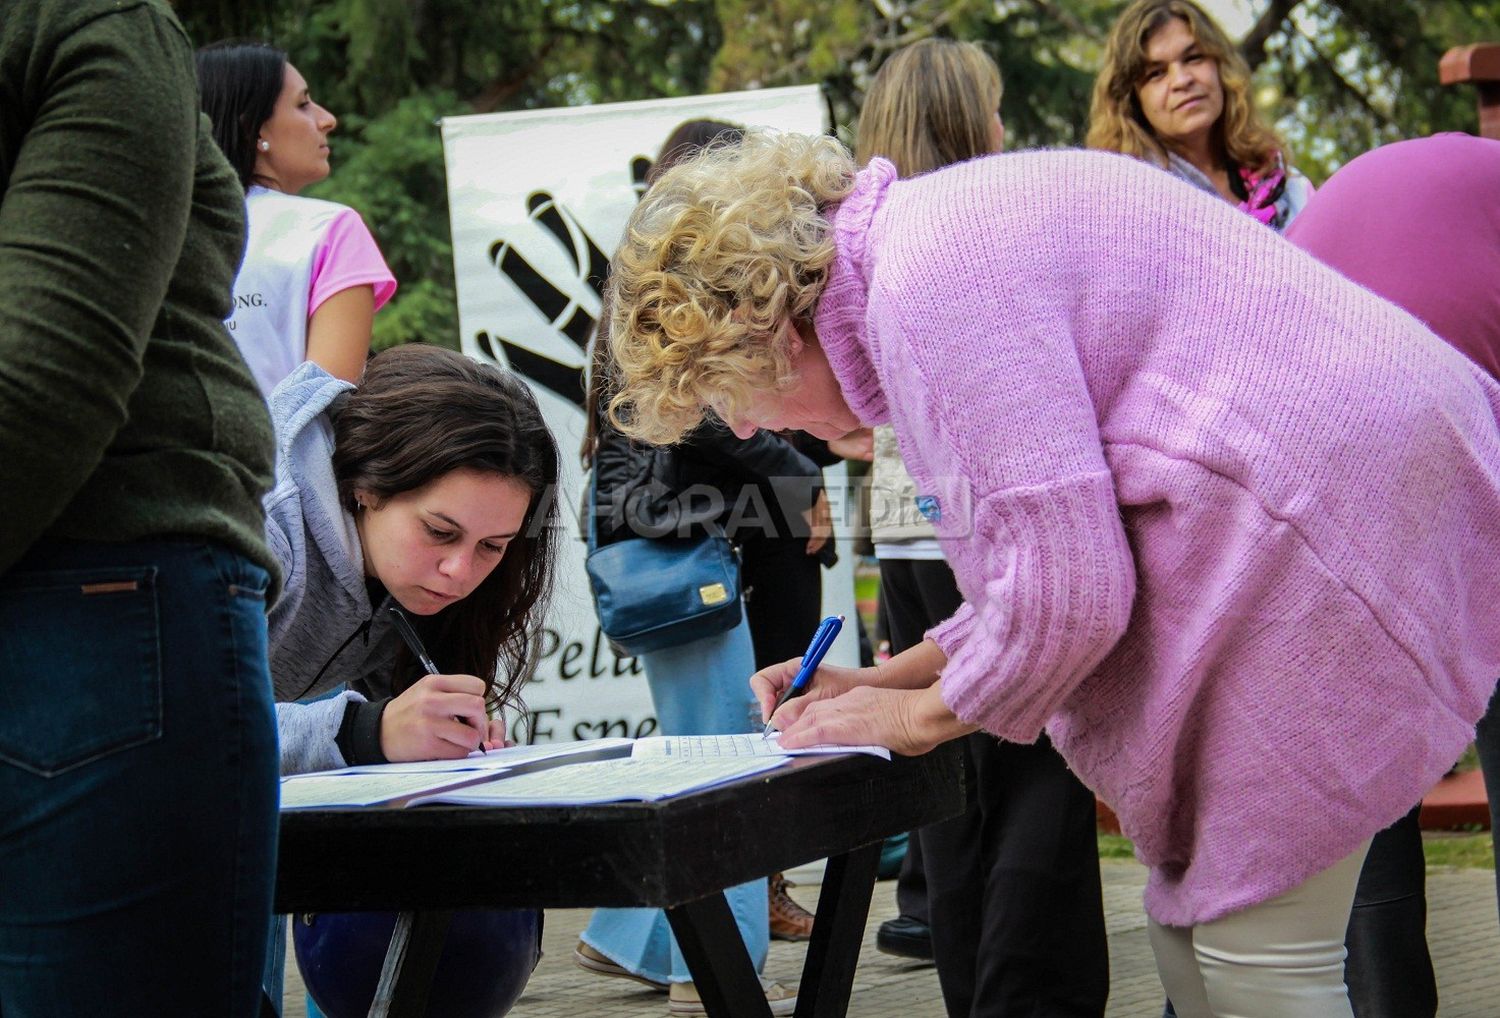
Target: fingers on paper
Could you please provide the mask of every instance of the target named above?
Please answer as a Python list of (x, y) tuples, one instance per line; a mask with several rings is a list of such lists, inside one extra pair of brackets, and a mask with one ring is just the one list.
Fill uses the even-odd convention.
[(784, 690), (792, 683), (800, 667), (801, 659), (796, 658), (766, 667), (755, 673), (750, 680), (751, 689), (760, 706), (762, 721), (769, 719), (776, 701)]

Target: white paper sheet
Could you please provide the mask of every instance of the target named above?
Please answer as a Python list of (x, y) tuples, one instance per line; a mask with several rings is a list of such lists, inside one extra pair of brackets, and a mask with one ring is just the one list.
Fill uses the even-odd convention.
[(630, 801), (655, 801), (709, 787), (786, 764), (787, 756), (760, 756), (747, 758), (695, 759), (623, 759), (581, 763), (518, 775), (450, 791), (441, 791), (412, 800), (411, 805), (435, 802), (480, 805), (580, 805)]
[(630, 752), (633, 758), (714, 759), (719, 758), (789, 756), (859, 753), (877, 756), (889, 760), (892, 756), (887, 748), (875, 746), (820, 745), (789, 750), (780, 748), (779, 733), (774, 732), (764, 739), (759, 733), (697, 736), (655, 736), (635, 740)]
[(285, 777), (280, 782), (280, 809), (286, 810), (343, 806), (367, 806), (448, 786), (478, 776), (474, 773), (359, 774), (346, 771), (334, 771)]
[(483, 752), (477, 751), (466, 757), (452, 760), (418, 761), (356, 766), (329, 773), (358, 774), (433, 773), (482, 770), (506, 770), (534, 762), (576, 756), (585, 756), (597, 759), (609, 755), (625, 756), (635, 740), (624, 738), (604, 738), (571, 742), (515, 746)]

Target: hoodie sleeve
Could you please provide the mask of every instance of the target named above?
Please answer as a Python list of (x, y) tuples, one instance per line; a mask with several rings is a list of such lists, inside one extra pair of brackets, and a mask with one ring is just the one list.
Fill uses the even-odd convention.
[(364, 697), (352, 691), (345, 691), (338, 696), (306, 703), (277, 703), (276, 707), (281, 769), (282, 776), (341, 768), (349, 765), (338, 748), (337, 739), (346, 711), (352, 705), (366, 702)]

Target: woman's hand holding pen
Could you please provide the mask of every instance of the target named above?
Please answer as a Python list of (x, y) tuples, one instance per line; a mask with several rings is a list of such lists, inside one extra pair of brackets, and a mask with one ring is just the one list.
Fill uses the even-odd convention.
[(838, 696), (811, 701), (804, 697), (788, 701), (777, 714), (781, 747), (791, 749), (822, 744), (883, 746), (904, 756), (921, 755), (947, 740), (975, 730), (957, 719), (942, 701), (938, 684), (922, 689), (884, 688), (861, 684)]
[[(788, 701), (776, 713), (775, 726), (782, 731), (781, 744), (788, 749), (826, 743), (850, 745), (880, 745), (904, 755), (920, 754), (947, 740), (976, 730), (955, 717), (942, 700), (938, 676), (947, 659), (936, 643), (929, 639), (874, 667), (853, 669), (822, 665), (803, 695)], [(764, 717), (798, 672), (798, 658), (760, 671), (750, 680)]]
[[(874, 669), (856, 669), (822, 664), (817, 670), (801, 695), (785, 704), (775, 715), (778, 719), (782, 718), (786, 708), (798, 702), (821, 699), (836, 696), (869, 679), (861, 673), (873, 673)], [(751, 677), (750, 684), (760, 706), (762, 719), (768, 722), (776, 702), (793, 682), (800, 668), (802, 658), (793, 658), (761, 670)]]
[(382, 716), (380, 737), (381, 751), (391, 762), (461, 758), (476, 749), (504, 745), (503, 721), (498, 721), (498, 734), (487, 714), (484, 696), (486, 689), (484, 681), (476, 676), (431, 674), (423, 677), (389, 703)]

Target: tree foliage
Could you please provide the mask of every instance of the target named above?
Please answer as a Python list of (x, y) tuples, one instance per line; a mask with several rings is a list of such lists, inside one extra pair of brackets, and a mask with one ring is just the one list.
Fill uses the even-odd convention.
[[(933, 35), (975, 40), (996, 58), (1006, 78), (1002, 110), (1011, 147), (1080, 144), (1086, 127), (1089, 93), (1105, 37), (1122, 0), (178, 0), (178, 14), (199, 42), (234, 36), (265, 38), (286, 49), (320, 101), (340, 117), (331, 179), (308, 192), (356, 206), (370, 223), (402, 287), (376, 321), (376, 346), (421, 339), (457, 346), (457, 326), (439, 121), (444, 116), (808, 83), (822, 84), (840, 134), (850, 141), (864, 89), (884, 58), (904, 44)], [(1443, 130), (1473, 130), (1475, 118), (1473, 91), (1438, 86), (1437, 59), (1452, 45), (1500, 39), (1500, 0), (1257, 0), (1258, 19), (1242, 46), (1256, 74), (1258, 97), (1286, 139), (1294, 162), (1317, 181), (1360, 151), (1391, 140)]]

